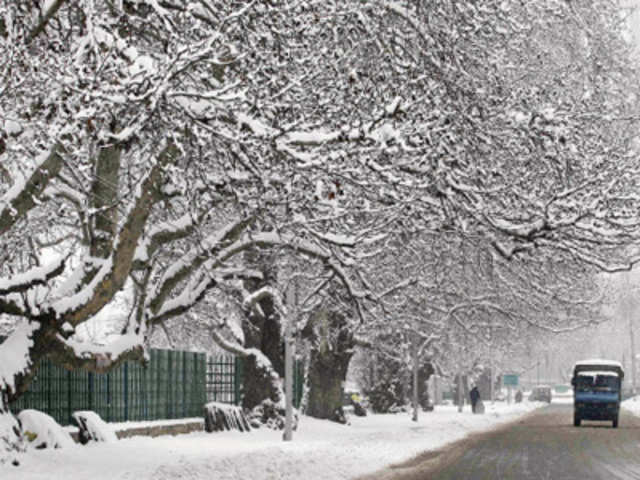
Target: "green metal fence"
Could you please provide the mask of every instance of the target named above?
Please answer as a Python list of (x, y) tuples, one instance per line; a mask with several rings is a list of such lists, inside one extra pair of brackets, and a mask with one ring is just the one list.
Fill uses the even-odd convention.
[[(36, 375), (27, 392), (9, 406), (15, 414), (24, 409), (37, 409), (50, 415), (61, 425), (70, 425), (72, 412), (80, 410), (93, 410), (107, 422), (116, 422), (201, 417), (204, 403), (211, 401), (240, 405), (244, 380), (244, 358), (227, 355), (208, 356), (204, 353), (151, 349), (149, 364), (145, 367), (136, 362), (128, 361), (107, 373), (101, 374), (91, 373), (81, 370), (70, 371), (55, 365), (47, 359), (39, 364)], [(294, 406), (299, 409), (304, 391), (304, 364), (299, 360), (294, 363)]]
[(242, 358), (225, 355), (208, 356), (207, 362), (206, 383), (207, 401), (213, 401), (238, 405), (241, 403), (243, 368), (243, 360)]
[[(244, 359), (241, 357), (236, 357), (225, 355), (208, 356), (207, 362), (206, 385), (207, 397), (207, 401), (212, 401), (240, 405), (242, 400), (242, 387), (244, 383)], [(294, 364), (293, 403), (295, 408), (299, 408), (301, 403), (304, 389), (304, 363), (300, 360), (296, 360)]]
[(36, 375), (27, 392), (11, 405), (11, 409), (16, 413), (24, 409), (35, 409), (48, 413), (59, 423), (65, 425), (71, 423), (71, 414), (78, 410), (93, 410), (106, 421), (115, 422), (198, 417), (202, 415), (202, 407), (206, 400), (205, 380), (206, 364), (206, 354), (190, 352), (151, 349), (150, 362), (146, 368), (136, 362), (126, 362), (109, 372), (102, 374), (89, 373), (81, 370), (71, 371), (56, 366), (47, 360), (41, 362)]

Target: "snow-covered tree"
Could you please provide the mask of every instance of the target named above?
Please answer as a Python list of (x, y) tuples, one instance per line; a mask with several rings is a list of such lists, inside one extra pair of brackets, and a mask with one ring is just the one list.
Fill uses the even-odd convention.
[[(261, 44), (282, 27), (275, 20), (294, 22), (285, 5), (272, 8), (248, 4), (236, 10), (232, 4), (190, 6), (185, 3), (61, 1), (37, 3), (19, 2), (1, 7), (0, 55), (10, 61), (3, 65), (2, 124), (2, 196), (0, 202), (0, 237), (4, 248), (0, 289), (0, 313), (21, 319), (0, 350), (3, 365), (0, 377), (1, 408), (26, 389), (39, 359), (48, 357), (69, 368), (108, 369), (126, 358), (140, 357), (149, 328), (187, 311), (211, 289), (227, 281), (260, 276), (244, 267), (240, 254), (253, 248), (283, 247), (323, 264), (356, 297), (364, 297), (335, 253), (354, 244), (352, 238), (324, 235), (332, 222), (319, 223), (306, 235), (286, 224), (304, 223), (286, 204), (311, 205), (310, 215), (341, 213), (335, 199), (319, 202), (305, 185), (295, 184), (298, 165), (280, 162), (278, 150), (296, 139), (283, 139), (277, 149), (249, 114), (253, 103), (287, 85), (271, 84), (261, 90), (265, 74), (284, 60), (271, 53), (272, 44)], [(131, 312), (114, 343), (98, 346), (79, 341), (75, 332), (122, 292), (133, 296)], [(256, 50), (240, 51), (236, 43), (247, 36)], [(294, 85), (297, 72), (286, 81)], [(262, 62), (262, 48), (270, 53)]]
[[(13, 398), (26, 388), (37, 359), (47, 356), (68, 367), (107, 369), (128, 356), (140, 357), (150, 328), (183, 314), (223, 283), (261, 278), (243, 259), (243, 253), (255, 248), (283, 249), (325, 271), (355, 302), (354, 313), (362, 321), (364, 300), (379, 300), (394, 281), (373, 295), (371, 248), (398, 252), (397, 232), (423, 236), (428, 249), (433, 237), (453, 235), (450, 259), (456, 259), (455, 242), (461, 238), (486, 245), (511, 262), (586, 263), (608, 271), (628, 267), (636, 258), (639, 165), (634, 154), (638, 96), (633, 89), (636, 70), (624, 37), (622, 9), (614, 0), (598, 0), (589, 5), (540, 0), (518, 4), (494, 0), (479, 4), (450, 0), (428, 3), (410, 0), (275, 2), (196, 0), (75, 0), (19, 1), (0, 4), (0, 97), (0, 313), (21, 320), (0, 351), (0, 358), (20, 358), (18, 363), (1, 362), (0, 391)], [(76, 331), (97, 315), (119, 295), (130, 296), (131, 311), (114, 344), (98, 347), (79, 342)], [(450, 312), (464, 295), (443, 291), (444, 319), (458, 321), (460, 309)], [(526, 319), (527, 298), (522, 295), (517, 308), (493, 307), (485, 298), (483, 310), (501, 310)], [(463, 310), (478, 309), (486, 292), (474, 294)]]

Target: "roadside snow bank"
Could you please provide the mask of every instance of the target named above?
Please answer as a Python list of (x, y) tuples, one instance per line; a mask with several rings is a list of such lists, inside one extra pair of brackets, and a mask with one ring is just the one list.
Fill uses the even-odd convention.
[(623, 401), (621, 404), (622, 407), (627, 410), (638, 416), (640, 416), (640, 396), (635, 396)]
[(94, 443), (69, 449), (31, 451), (21, 456), (21, 467), (0, 466), (0, 477), (15, 480), (47, 480), (51, 478), (106, 480), (124, 479), (149, 480), (171, 480), (177, 478), (187, 478), (191, 480), (239, 480), (253, 478), (263, 480), (327, 480), (350, 479), (410, 458), (423, 451), (437, 448), (475, 432), (484, 431), (509, 421), (545, 404), (527, 402), (509, 405), (499, 402), (493, 405), (487, 402), (487, 414), (473, 416), (468, 407), (460, 414), (454, 406), (438, 406), (434, 412), (420, 414), (419, 422), (412, 422), (409, 414), (370, 415), (366, 417), (350, 417), (351, 425), (346, 426), (302, 416), (292, 442), (283, 442), (280, 431), (263, 428), (247, 433), (228, 431), (209, 434), (201, 432), (173, 437), (167, 436), (153, 438), (135, 437), (112, 443)]
[(27, 445), (34, 448), (68, 448), (74, 445), (74, 442), (69, 434), (50, 416), (45, 413), (36, 410), (28, 409), (20, 412), (18, 416), (22, 429), (23, 435), (28, 442)]

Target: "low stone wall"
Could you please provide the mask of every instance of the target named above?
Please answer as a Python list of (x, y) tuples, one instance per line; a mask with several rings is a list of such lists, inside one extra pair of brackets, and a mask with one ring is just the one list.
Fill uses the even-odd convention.
[[(177, 435), (190, 433), (200, 431), (204, 431), (204, 420), (200, 421), (193, 421), (195, 422), (156, 425), (142, 426), (121, 429), (116, 429), (115, 432), (118, 439), (127, 438), (135, 436), (144, 436), (155, 437), (163, 435)], [(71, 436), (76, 443), (79, 443), (78, 430), (69, 432)]]
[(146, 436), (155, 437), (163, 435), (176, 435), (189, 433), (204, 430), (204, 421), (200, 422), (184, 423), (177, 424), (153, 426), (138, 427), (122, 430), (116, 430), (116, 434), (119, 439), (132, 437), (135, 436)]

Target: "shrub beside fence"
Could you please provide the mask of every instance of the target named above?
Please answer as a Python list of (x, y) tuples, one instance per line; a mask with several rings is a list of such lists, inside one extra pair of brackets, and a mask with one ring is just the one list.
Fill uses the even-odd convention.
[(24, 409), (35, 409), (48, 413), (61, 425), (72, 424), (71, 415), (76, 410), (93, 410), (105, 420), (112, 422), (152, 420), (197, 417), (202, 416), (202, 408), (206, 400), (205, 378), (206, 366), (206, 354), (190, 352), (151, 349), (150, 362), (146, 368), (136, 362), (127, 361), (108, 373), (100, 374), (91, 373), (81, 370), (71, 371), (58, 367), (48, 360), (41, 361), (36, 375), (27, 392), (11, 405), (11, 410), (16, 413)]

